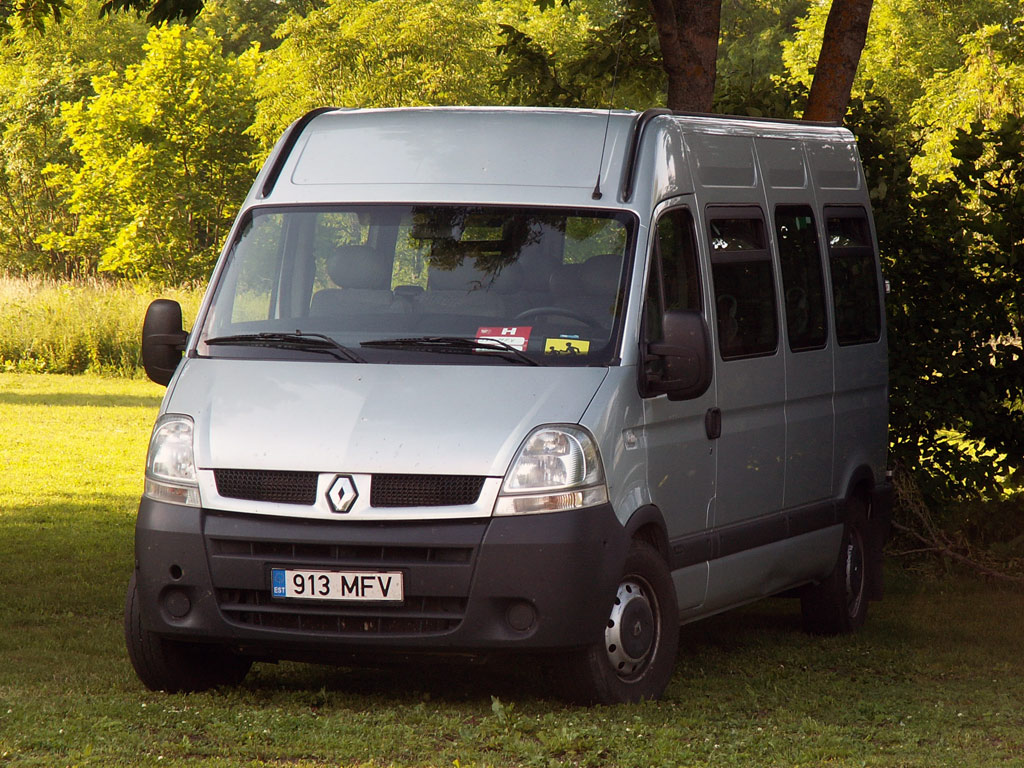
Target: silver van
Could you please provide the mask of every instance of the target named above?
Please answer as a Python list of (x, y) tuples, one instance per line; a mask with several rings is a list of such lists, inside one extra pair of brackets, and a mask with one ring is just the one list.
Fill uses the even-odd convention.
[(125, 617), (127, 648), (138, 676), (150, 689), (191, 690), (241, 682), (254, 661), (369, 663), (417, 654), (486, 656), (511, 652), (553, 656), (583, 701), (618, 702), (658, 697), (672, 675), (680, 625), (774, 594), (799, 597), (805, 629), (822, 634), (855, 631), (882, 587), (881, 552), (891, 517), (891, 486), (887, 478), (887, 357), (882, 280), (868, 195), (855, 141), (846, 129), (801, 123), (645, 112), (486, 108), (315, 110), (292, 125), (278, 143), (242, 206), (192, 331), (185, 335), (179, 305), (160, 299), (148, 311), (142, 335), (148, 376), (168, 387), (150, 442)]

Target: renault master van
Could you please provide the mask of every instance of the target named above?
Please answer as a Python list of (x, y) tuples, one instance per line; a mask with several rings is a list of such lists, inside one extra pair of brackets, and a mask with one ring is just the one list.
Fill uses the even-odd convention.
[(289, 127), (244, 201), (191, 332), (185, 334), (179, 305), (158, 299), (144, 319), (143, 356), (148, 375), (168, 387), (149, 446), (125, 619), (126, 643), (135, 671), (148, 688), (176, 691), (239, 683), (254, 662), (290, 659), (359, 664), (418, 654), (460, 657), (515, 653), (553, 657), (584, 701), (619, 702), (659, 697), (673, 672), (680, 626), (773, 594), (799, 597), (805, 629), (819, 634), (854, 631), (881, 590), (881, 551), (890, 521), (891, 488), (887, 478), (887, 355), (882, 278), (867, 190), (854, 139), (846, 129), (800, 123), (649, 112), (482, 108), (315, 110)]

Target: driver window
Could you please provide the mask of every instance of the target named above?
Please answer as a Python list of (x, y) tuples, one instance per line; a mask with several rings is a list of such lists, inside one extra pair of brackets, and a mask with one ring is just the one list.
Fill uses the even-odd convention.
[(697, 263), (697, 252), (694, 223), (690, 211), (684, 207), (666, 211), (657, 221), (653, 255), (645, 300), (645, 342), (652, 343), (663, 340), (662, 317), (666, 310), (701, 310), (699, 273)]

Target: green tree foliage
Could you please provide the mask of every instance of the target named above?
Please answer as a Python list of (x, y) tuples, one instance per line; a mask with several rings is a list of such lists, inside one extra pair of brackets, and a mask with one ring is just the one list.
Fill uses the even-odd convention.
[(140, 22), (127, 16), (100, 22), (96, 2), (77, 0), (66, 11), (64, 24), (48, 21), (42, 34), (14, 19), (13, 28), (0, 47), (0, 271), (23, 274), (30, 272), (67, 277), (81, 275), (81, 265), (59, 253), (46, 252), (36, 241), (40, 233), (66, 230), (74, 226), (74, 220), (59, 190), (43, 172), (50, 163), (71, 164), (75, 162), (59, 116), (61, 102), (80, 100), (92, 93), (91, 78), (104, 73), (119, 70), (142, 57), (141, 45), (148, 29)]
[(267, 149), (291, 121), (315, 106), (332, 105), (340, 107), (382, 107), (469, 104), (490, 104), (500, 100), (493, 85), (498, 32), (472, 0), (333, 0), (306, 15), (292, 14), (279, 30), (283, 42), (273, 51), (257, 81), (258, 113), (252, 131)]
[(658, 41), (647, 8), (629, 3), (621, 4), (595, 0), (541, 6), (531, 0), (522, 0), (517, 3), (494, 5), (494, 17), (503, 38), (498, 49), (501, 70), (499, 85), (507, 103), (528, 106), (610, 106), (640, 109), (664, 104), (665, 77), (658, 48)]
[(922, 150), (915, 160), (914, 171), (931, 175), (946, 176), (954, 164), (954, 142), (960, 131), (969, 130), (976, 134), (980, 126), (995, 128), (1007, 117), (1024, 115), (1024, 16), (1011, 21), (986, 25), (960, 38), (961, 63), (958, 67), (937, 72), (928, 82), (925, 91), (914, 103), (911, 114), (912, 122), (925, 128)]
[(791, 118), (796, 115), (796, 101), (801, 98), (805, 103), (810, 81), (797, 87), (782, 81), (785, 68), (782, 58), (783, 43), (792, 37), (797, 21), (807, 10), (808, 0), (724, 0), (722, 7), (722, 26), (719, 50), (718, 74), (715, 95), (715, 111), (724, 113)]
[(237, 206), (251, 181), (250, 159), (255, 147), (246, 132), (254, 117), (255, 100), (252, 95), (258, 57), (254, 50), (236, 58), (225, 57), (213, 32), (199, 33), (178, 25), (151, 30), (142, 63), (94, 79), (95, 97), (64, 106), (62, 116), (80, 167), (52, 166), (48, 176), (66, 194), (78, 225), (70, 232), (41, 236), (40, 242), (54, 252), (66, 254), (76, 262), (127, 277), (147, 277), (169, 281), (200, 279), (209, 274)]
[(1024, 380), (1024, 358), (1020, 344), (1020, 318), (1024, 316), (1024, 174), (1020, 170), (1024, 138), (1019, 120), (1010, 120), (996, 130), (960, 134), (953, 151), (959, 163), (956, 179), (932, 179), (911, 174), (912, 151), (902, 138), (903, 126), (886, 100), (877, 98), (852, 104), (851, 119), (866, 167), (885, 273), (893, 286), (887, 304), (889, 316), (892, 460), (913, 473), (929, 501), (938, 507), (972, 498), (1000, 496), (1002, 479), (1024, 464), (1024, 426), (1020, 382)]
[[(902, 128), (902, 140), (922, 145), (913, 159), (914, 172), (947, 176), (952, 164), (951, 145), (956, 132), (978, 119), (1002, 117), (1021, 105), (1023, 84), (1019, 63), (1024, 52), (1021, 42), (1020, 5), (1010, 0), (875, 0), (866, 44), (854, 86), (853, 95), (863, 98), (883, 97), (890, 102)], [(828, 2), (813, 2), (797, 22), (794, 36), (782, 44), (787, 79), (808, 88), (811, 82), (829, 8)]]
[(202, 13), (195, 21), (195, 27), (200, 30), (212, 29), (220, 41), (225, 54), (236, 56), (243, 53), (255, 44), (264, 52), (273, 50), (282, 40), (274, 34), (291, 12), (302, 15), (320, 6), (319, 0), (206, 0)]
[[(611, 106), (641, 110), (666, 104), (665, 76), (657, 35), (646, 3), (633, 0), (624, 3), (595, 0), (543, 4), (538, 0), (503, 4), (505, 11), (495, 16), (502, 32), (500, 89), (509, 103), (528, 105), (584, 106)], [(807, 11), (808, 0), (727, 0), (723, 1), (714, 109), (718, 112), (756, 116), (795, 117), (807, 99), (807, 87), (783, 79), (782, 43), (792, 37), (797, 20)], [(543, 6), (543, 12), (533, 12), (530, 6)]]

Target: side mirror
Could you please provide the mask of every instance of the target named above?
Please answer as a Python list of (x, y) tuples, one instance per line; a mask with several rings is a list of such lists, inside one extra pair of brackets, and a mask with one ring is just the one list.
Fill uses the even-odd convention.
[(142, 359), (144, 368), (149, 378), (156, 383), (166, 386), (172, 377), (180, 361), (189, 335), (183, 329), (183, 324), (181, 307), (178, 302), (166, 299), (157, 299), (151, 303), (146, 313), (142, 333)]
[(695, 398), (703, 394), (709, 387), (712, 379), (712, 354), (709, 334), (701, 313), (693, 310), (670, 310), (665, 312), (662, 322), (664, 340), (648, 345), (648, 358), (660, 359), (659, 372), (647, 374), (648, 389), (654, 394), (667, 394), (669, 400), (683, 400)]

